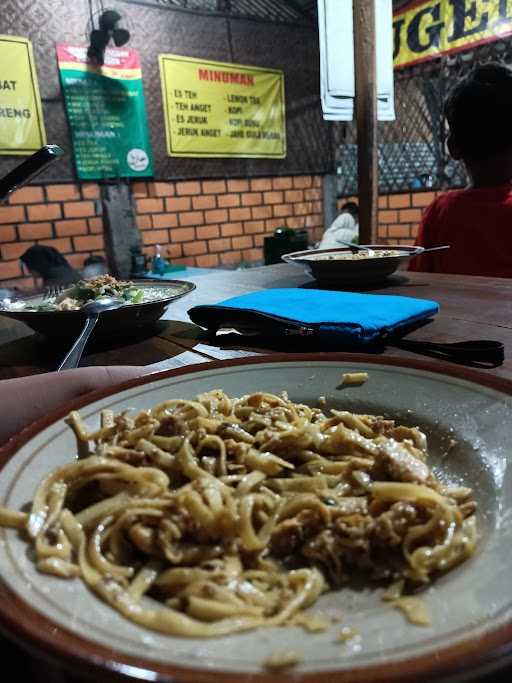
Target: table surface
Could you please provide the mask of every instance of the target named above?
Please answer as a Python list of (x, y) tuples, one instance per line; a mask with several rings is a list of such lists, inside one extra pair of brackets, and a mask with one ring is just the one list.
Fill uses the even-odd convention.
[[(255, 355), (269, 350), (225, 345), (210, 341), (201, 328), (191, 323), (187, 312), (193, 305), (215, 303), (229, 297), (265, 288), (315, 286), (314, 281), (297, 266), (284, 264), (240, 271), (219, 271), (214, 274), (202, 274), (186, 278), (197, 285), (192, 293), (170, 305), (157, 330), (137, 337), (112, 339), (107, 342), (92, 342), (86, 350), (81, 365), (157, 365), (163, 368), (179, 367), (213, 360)], [(438, 274), (401, 272), (377, 288), (366, 290), (370, 292), (433, 299), (440, 304), (441, 310), (431, 322), (408, 335), (408, 339), (442, 342), (466, 341), (473, 339), (492, 339), (504, 342), (506, 359), (502, 366), (479, 371), (512, 380), (512, 360), (506, 357), (512, 349), (512, 280), (504, 279)], [(0, 316), (0, 379), (30, 375), (55, 369), (66, 352), (66, 343), (60, 349), (53, 340), (50, 344), (23, 324)], [(32, 683), (84, 683), (82, 677), (25, 657), (25, 679)], [(17, 665), (23, 655), (0, 638), (0, 655)], [(390, 347), (385, 352), (391, 356), (418, 358), (417, 354)], [(509, 680), (509, 674), (503, 671), (485, 679), (491, 683)]]
[[(214, 303), (230, 297), (265, 288), (315, 286), (314, 281), (297, 266), (285, 264), (238, 271), (220, 271), (216, 273), (187, 278), (195, 283), (196, 288), (192, 293), (170, 305), (157, 328), (134, 336), (91, 342), (81, 361), (81, 366), (102, 365), (143, 365), (158, 364), (162, 367), (177, 367), (210, 360), (239, 357), (269, 350), (244, 347), (242, 341), (228, 347), (220, 336), (219, 341), (211, 341), (201, 328), (191, 323), (187, 311), (194, 305)], [(506, 360), (500, 367), (480, 371), (512, 380), (512, 360), (507, 353), (508, 348), (512, 351), (512, 279), (491, 278), (427, 273), (401, 272), (377, 288), (365, 290), (373, 293), (398, 295), (432, 299), (440, 304), (441, 310), (431, 322), (409, 334), (407, 338), (441, 342), (467, 341), (474, 339), (494, 339), (504, 343)], [(70, 340), (63, 340), (62, 347), (53, 340), (51, 344), (21, 323), (0, 316), (0, 379), (35, 374), (55, 369), (66, 352)], [(417, 354), (388, 346), (386, 354), (394, 356), (418, 358)]]

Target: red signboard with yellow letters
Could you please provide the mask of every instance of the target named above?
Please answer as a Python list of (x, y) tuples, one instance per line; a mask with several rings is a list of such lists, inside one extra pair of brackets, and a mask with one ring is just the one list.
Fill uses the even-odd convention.
[(394, 15), (394, 62), (395, 68), (407, 66), (445, 54), (467, 49), (488, 42), (512, 35), (512, 0), (422, 0), (418, 2), (411, 2)]

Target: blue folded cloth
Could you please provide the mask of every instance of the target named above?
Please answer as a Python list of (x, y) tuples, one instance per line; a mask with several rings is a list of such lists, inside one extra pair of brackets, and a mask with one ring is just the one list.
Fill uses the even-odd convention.
[(398, 336), (410, 327), (427, 319), (439, 312), (439, 305), (433, 301), (399, 296), (364, 294), (310, 289), (285, 288), (264, 290), (231, 298), (214, 305), (196, 306), (188, 311), (192, 321), (213, 331), (223, 328), (233, 328), (243, 332), (258, 333), (275, 337), (281, 335), (315, 335), (317, 339), (342, 345), (352, 348), (370, 345), (383, 340), (390, 336)]

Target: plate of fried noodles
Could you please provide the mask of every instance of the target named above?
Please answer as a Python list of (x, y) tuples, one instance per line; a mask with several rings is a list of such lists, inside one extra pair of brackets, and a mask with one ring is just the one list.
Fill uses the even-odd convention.
[(98, 676), (112, 671), (145, 680), (205, 682), (282, 681), (329, 683), (353, 681), (478, 679), (487, 669), (500, 667), (511, 632), (512, 596), (509, 589), (512, 560), (512, 474), (508, 467), (512, 384), (473, 371), (429, 362), (343, 354), (263, 357), (214, 362), (146, 377), (78, 402), (24, 431), (0, 451), (0, 627), (19, 643)]

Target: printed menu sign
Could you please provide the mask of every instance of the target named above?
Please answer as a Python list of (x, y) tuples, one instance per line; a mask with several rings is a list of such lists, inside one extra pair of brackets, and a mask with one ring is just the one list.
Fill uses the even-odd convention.
[(142, 78), (139, 56), (135, 50), (122, 48), (106, 48), (104, 66), (95, 66), (87, 62), (87, 47), (59, 44), (57, 48), (58, 63), (68, 119), (72, 137), (77, 174), (80, 179), (94, 179), (149, 176), (153, 175), (153, 164), (146, 116)]
[(30, 155), (46, 144), (46, 137), (36, 71), (31, 44), (27, 38), (7, 35), (0, 35), (0, 155)]
[(286, 158), (286, 136), (284, 78), (282, 71), (266, 69), (185, 57), (164, 53), (159, 56), (168, 156), (189, 157), (245, 157)]

